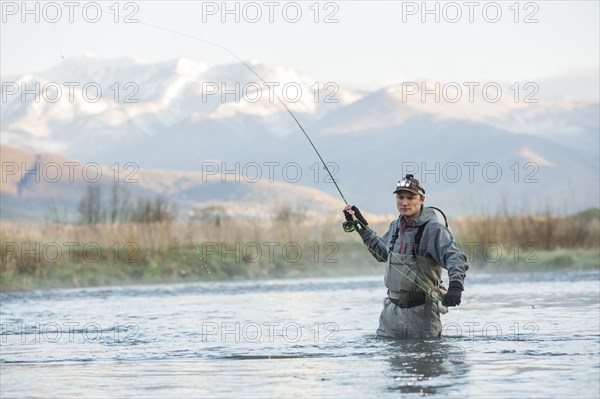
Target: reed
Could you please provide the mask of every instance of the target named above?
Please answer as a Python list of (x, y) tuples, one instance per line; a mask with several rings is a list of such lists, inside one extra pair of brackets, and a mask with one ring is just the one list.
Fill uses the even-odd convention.
[(559, 217), (549, 212), (539, 215), (531, 215), (505, 216), (501, 215), (465, 218), (460, 218), (452, 221), (452, 226), (457, 236), (467, 239), (476, 240), (484, 245), (490, 243), (510, 244), (514, 243), (527, 244), (534, 243), (542, 250), (553, 250), (565, 248), (579, 249), (584, 248), (597, 248), (600, 244), (600, 218), (580, 215)]
[[(63, 287), (131, 283), (156, 283), (241, 278), (255, 278), (303, 275), (335, 275), (353, 273), (381, 273), (380, 269), (355, 234), (344, 233), (341, 228), (341, 214), (324, 215), (319, 221), (307, 219), (304, 214), (283, 209), (270, 219), (248, 220), (232, 218), (220, 220), (168, 221), (149, 223), (125, 223), (82, 225), (46, 222), (30, 223), (3, 221), (0, 231), (0, 290)], [(499, 214), (490, 216), (450, 218), (450, 226), (458, 244), (475, 243), (481, 248), (497, 247), (509, 251), (514, 248), (553, 254), (538, 257), (540, 261), (557, 267), (575, 263), (572, 250), (597, 254), (600, 246), (600, 217), (597, 210), (573, 216), (556, 216), (550, 212), (514, 216)], [(368, 217), (371, 227), (381, 235), (386, 232), (393, 217)], [(474, 252), (469, 258), (469, 263), (486, 263), (485, 252)], [(597, 260), (590, 256), (589, 267), (597, 267)]]

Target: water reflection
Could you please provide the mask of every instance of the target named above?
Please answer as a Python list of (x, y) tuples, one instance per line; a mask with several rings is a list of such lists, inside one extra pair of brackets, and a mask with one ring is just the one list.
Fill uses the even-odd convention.
[(388, 349), (389, 353), (388, 389), (407, 394), (431, 395), (442, 392), (447, 395), (449, 387), (462, 384), (468, 371), (468, 367), (464, 360), (465, 354), (461, 347), (442, 339), (433, 341), (389, 341)]

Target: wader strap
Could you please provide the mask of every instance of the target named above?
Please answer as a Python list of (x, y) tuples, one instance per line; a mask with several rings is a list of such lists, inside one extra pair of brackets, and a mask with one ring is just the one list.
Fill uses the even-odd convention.
[[(428, 221), (421, 225), (418, 229), (415, 235), (413, 249), (413, 259), (416, 259), (417, 253), (418, 255), (418, 250), (425, 226), (430, 222)], [(393, 253), (393, 248), (396, 240), (397, 240), (399, 233), (401, 222), (399, 217), (398, 221), (397, 226), (393, 234), (390, 242), (389, 251), (390, 254)]]

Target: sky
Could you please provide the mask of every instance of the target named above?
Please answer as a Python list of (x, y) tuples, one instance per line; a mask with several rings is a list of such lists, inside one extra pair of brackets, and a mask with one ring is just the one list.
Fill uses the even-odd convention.
[(3, 76), (44, 71), (71, 57), (89, 54), (99, 57), (134, 57), (147, 62), (159, 62), (183, 57), (215, 64), (237, 63), (233, 55), (210, 42), (226, 47), (241, 59), (291, 67), (323, 81), (332, 81), (365, 90), (414, 79), (436, 79), (442, 81), (521, 81), (545, 78), (600, 66), (599, 1), (593, 1), (462, 1), (450, 2), (428, 1), (308, 1), (304, 2), (276, 1), (239, 2), (205, 1), (162, 2), (158, 1), (40, 2), (2, 1), (2, 17), (0, 45), (0, 68)]

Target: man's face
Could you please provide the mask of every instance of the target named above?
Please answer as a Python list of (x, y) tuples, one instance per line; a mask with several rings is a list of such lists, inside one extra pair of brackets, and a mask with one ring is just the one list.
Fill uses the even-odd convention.
[(412, 193), (408, 191), (400, 191), (396, 193), (396, 201), (398, 210), (401, 215), (407, 218), (411, 218), (417, 216), (419, 213), (421, 206), (424, 202), (424, 197)]

